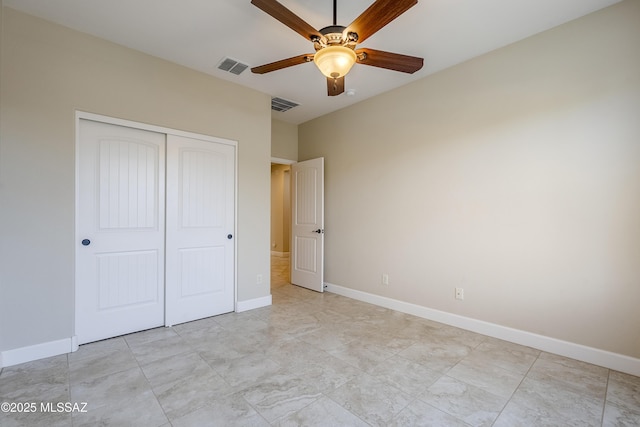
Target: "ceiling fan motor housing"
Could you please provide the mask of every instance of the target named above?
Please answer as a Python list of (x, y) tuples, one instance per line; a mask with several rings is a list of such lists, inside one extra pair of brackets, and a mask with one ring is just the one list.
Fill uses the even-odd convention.
[(319, 31), (322, 37), (312, 37), (316, 51), (317, 51), (328, 46), (334, 46), (338, 45), (347, 47), (354, 49), (359, 36), (354, 32), (345, 33), (346, 29), (344, 26), (333, 25), (322, 28)]

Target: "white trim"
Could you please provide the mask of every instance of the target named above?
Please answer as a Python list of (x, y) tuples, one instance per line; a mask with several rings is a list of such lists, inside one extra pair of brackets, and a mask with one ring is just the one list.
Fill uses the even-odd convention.
[(325, 282), (326, 291), (383, 307), (442, 323), (507, 341), (604, 367), (636, 376), (640, 376), (640, 359), (549, 337), (492, 323), (450, 313), (357, 290)]
[(234, 140), (226, 139), (198, 133), (184, 131), (145, 123), (138, 122), (122, 119), (76, 110), (76, 127), (81, 119), (96, 121), (104, 123), (144, 130), (159, 133), (172, 135), (212, 142), (215, 142), (230, 145), (237, 146), (238, 142)]
[(234, 233), (233, 237), (234, 247), (234, 277), (233, 281), (234, 291), (234, 310), (237, 311), (238, 305), (238, 239), (238, 220), (239, 222), (238, 213), (239, 187), (238, 175), (239, 169), (239, 150), (236, 143), (234, 155), (235, 162), (234, 169), (235, 167), (234, 186)]
[(47, 342), (30, 346), (5, 351), (0, 353), (0, 368), (16, 365), (36, 360), (59, 355), (68, 353), (73, 350), (72, 344), (73, 338), (66, 338), (60, 340)]
[(281, 158), (271, 157), (271, 163), (279, 164), (290, 165), (296, 163), (298, 162), (294, 160), (292, 160)]
[(272, 295), (267, 296), (253, 299), (244, 301), (238, 301), (237, 304), (236, 312), (242, 312), (255, 309), (272, 305)]

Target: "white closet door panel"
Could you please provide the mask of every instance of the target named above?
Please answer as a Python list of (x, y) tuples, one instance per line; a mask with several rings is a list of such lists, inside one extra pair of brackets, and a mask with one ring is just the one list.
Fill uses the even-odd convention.
[(158, 147), (135, 141), (126, 141), (115, 139), (104, 139), (99, 142), (98, 188), (99, 192), (99, 228), (104, 229), (118, 228), (123, 229), (157, 228), (158, 216), (158, 185), (164, 184), (158, 182), (157, 167), (159, 156)]
[(78, 155), (78, 200), (76, 274), (76, 334), (81, 344), (162, 325), (164, 321), (164, 221), (165, 135), (153, 132), (80, 119)]
[(178, 250), (178, 274), (179, 294), (181, 298), (194, 296), (211, 293), (218, 293), (224, 291), (224, 247), (206, 247), (202, 248), (196, 248), (182, 249)]
[(125, 253), (105, 253), (97, 255), (98, 269), (97, 273), (99, 298), (99, 309), (104, 310), (127, 306), (141, 305), (157, 303), (159, 296), (159, 291), (157, 287), (159, 266), (158, 251), (138, 251)]
[(234, 307), (235, 199), (235, 147), (227, 144), (199, 140), (180, 136), (168, 135), (167, 166), (166, 301), (166, 325), (172, 325), (232, 311)]

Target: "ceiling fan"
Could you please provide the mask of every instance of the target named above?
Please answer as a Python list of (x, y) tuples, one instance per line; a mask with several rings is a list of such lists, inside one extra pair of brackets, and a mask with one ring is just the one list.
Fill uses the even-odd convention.
[(414, 73), (423, 67), (423, 58), (365, 48), (356, 49), (356, 44), (361, 43), (416, 4), (419, 0), (377, 0), (347, 27), (337, 25), (336, 0), (333, 1), (333, 25), (317, 30), (277, 1), (273, 0), (251, 0), (251, 3), (313, 43), (315, 49), (315, 53), (301, 55), (252, 68), (253, 73), (262, 74), (313, 61), (327, 78), (328, 96), (335, 96), (344, 92), (344, 78), (351, 68), (356, 63), (408, 73)]

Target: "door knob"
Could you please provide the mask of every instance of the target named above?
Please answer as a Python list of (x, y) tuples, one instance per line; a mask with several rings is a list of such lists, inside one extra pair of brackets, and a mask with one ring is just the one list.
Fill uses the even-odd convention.
[(316, 229), (318, 230), (315, 230), (312, 232), (320, 234), (324, 233), (324, 230), (320, 229)]
[(90, 245), (91, 241), (88, 239), (83, 239), (81, 242), (81, 243), (83, 246), (87, 246)]
[(227, 237), (227, 239), (232, 239), (233, 235), (232, 234), (228, 234)]

